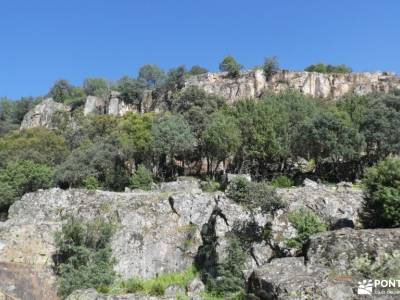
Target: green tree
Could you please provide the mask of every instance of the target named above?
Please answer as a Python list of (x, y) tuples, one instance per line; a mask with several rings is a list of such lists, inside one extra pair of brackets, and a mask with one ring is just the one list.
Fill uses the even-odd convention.
[(5, 165), (8, 161), (23, 160), (31, 160), (35, 162), (48, 165), (53, 166), (63, 161), (68, 152), (67, 146), (63, 137), (50, 130), (43, 128), (34, 128), (19, 132), (15, 132), (0, 139), (0, 163), (0, 167)]
[(193, 76), (208, 73), (208, 70), (205, 68), (198, 65), (195, 65), (190, 69), (189, 74)]
[[(175, 157), (178, 156), (183, 160), (187, 153), (193, 150), (195, 146), (195, 138), (189, 126), (181, 115), (167, 114), (154, 123), (152, 130), (154, 138), (154, 151), (163, 157), (164, 156), (169, 158), (169, 161), (173, 166)], [(161, 163), (162, 165), (166, 163), (165, 159), (161, 158)]]
[(400, 226), (400, 157), (396, 156), (389, 156), (375, 166), (368, 169), (363, 179), (363, 181), (365, 188), (365, 194), (361, 218), (363, 225), (367, 228), (375, 228), (398, 227)]
[(278, 72), (279, 70), (279, 65), (277, 57), (273, 56), (275, 57), (270, 57), (265, 59), (265, 61), (263, 65), (263, 71), (265, 76), (267, 80), (270, 80), (272, 76)]
[(46, 165), (27, 160), (19, 160), (17, 161), (8, 163), (5, 169), (0, 170), (0, 210), (7, 208), (16, 200), (21, 197), (26, 193), (32, 192), (41, 189), (45, 189), (51, 187), (53, 183), (52, 178), (54, 170)]
[(53, 98), (53, 100), (57, 102), (64, 103), (66, 99), (70, 98), (70, 95), (73, 89), (73, 87), (67, 80), (63, 79), (56, 81), (49, 93), (49, 96)]
[(234, 78), (239, 76), (240, 75), (240, 71), (242, 68), (242, 66), (238, 63), (234, 57), (230, 56), (226, 56), (221, 63), (220, 62), (219, 68), (221, 72), (227, 72), (229, 77), (230, 77)]
[(131, 182), (131, 187), (135, 189), (139, 188), (140, 189), (146, 190), (150, 190), (152, 186), (153, 182), (152, 172), (145, 167), (144, 165), (139, 165), (138, 169), (136, 171), (132, 177)]
[(136, 164), (150, 160), (152, 153), (152, 148), (154, 140), (152, 132), (152, 127), (154, 119), (154, 115), (149, 113), (145, 114), (130, 113), (125, 115), (123, 119), (119, 123), (116, 134), (124, 152), (128, 158), (133, 159)]
[(210, 172), (210, 164), (211, 166), (214, 160), (217, 168), (220, 162), (224, 162), (230, 156), (234, 155), (238, 149), (241, 143), (241, 134), (237, 124), (234, 118), (226, 115), (220, 112), (216, 112), (211, 118), (211, 121), (204, 133), (203, 137), (208, 160), (208, 169)]
[(141, 112), (142, 108), (142, 104), (146, 85), (143, 81), (138, 80), (125, 76), (118, 83), (118, 89), (120, 92), (120, 98), (126, 103), (132, 104), (136, 106), (138, 111)]
[(113, 190), (122, 190), (129, 184), (129, 177), (117, 147), (112, 141), (102, 140), (92, 144), (84, 144), (78, 148), (72, 151), (65, 161), (56, 168), (55, 179), (58, 184), (63, 187), (79, 187), (83, 185), (85, 179), (89, 177), (93, 177), (97, 179), (103, 187)]
[(107, 99), (110, 92), (110, 89), (108, 81), (102, 78), (88, 78), (84, 80), (83, 86), (84, 92), (88, 95), (90, 95), (100, 97)]
[(139, 80), (143, 80), (150, 88), (153, 88), (160, 85), (164, 82), (165, 78), (165, 72), (156, 65), (148, 64), (146, 64), (139, 69), (139, 73), (138, 78)]

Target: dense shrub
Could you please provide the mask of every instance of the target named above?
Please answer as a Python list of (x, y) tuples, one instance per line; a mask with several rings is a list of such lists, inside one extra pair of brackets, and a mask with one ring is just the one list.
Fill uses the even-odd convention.
[(203, 192), (215, 192), (219, 190), (220, 189), (220, 185), (219, 182), (215, 181), (210, 178), (205, 179), (207, 180), (201, 182), (201, 188)]
[(328, 73), (351, 73), (352, 71), (353, 70), (349, 67), (343, 64), (339, 65), (334, 65), (319, 63), (320, 64), (311, 65), (305, 68), (305, 71), (309, 72)]
[(277, 210), (284, 207), (284, 204), (281, 199), (276, 193), (276, 190), (267, 183), (265, 182), (251, 182), (243, 177), (237, 177), (230, 183), (228, 187), (226, 192), (227, 196), (236, 202), (241, 204), (251, 209), (255, 209), (260, 208), (262, 212), (266, 214), (270, 213), (273, 214)]
[(391, 253), (384, 253), (383, 258), (378, 260), (371, 257), (366, 253), (360, 256), (353, 259), (351, 263), (350, 273), (353, 275), (359, 276), (362, 278), (398, 278), (400, 275), (400, 250), (395, 250)]
[(150, 190), (152, 186), (153, 182), (153, 179), (152, 172), (142, 165), (140, 165), (132, 177), (131, 182), (131, 187), (135, 189)]
[(390, 156), (373, 167), (368, 169), (363, 180), (363, 183), (365, 187), (365, 195), (363, 205), (363, 209), (361, 217), (364, 227), (368, 228), (389, 227), (400, 227), (400, 157), (396, 156)]
[(15, 201), (26, 193), (35, 191), (39, 189), (45, 189), (51, 187), (53, 183), (52, 177), (53, 175), (53, 169), (44, 164), (40, 164), (27, 160), (19, 160), (14, 162), (10, 162), (3, 171), (0, 168), (0, 210), (5, 209)]
[(301, 250), (308, 240), (310, 236), (317, 233), (326, 231), (328, 228), (327, 224), (320, 219), (315, 213), (309, 210), (303, 209), (289, 213), (288, 218), (290, 222), (294, 227), (298, 231), (295, 237), (286, 240), (287, 246)]
[(288, 188), (294, 186), (294, 181), (288, 177), (283, 175), (282, 175), (275, 178), (271, 181), (271, 185), (278, 188)]
[(64, 298), (77, 289), (94, 288), (98, 288), (112, 284), (115, 278), (113, 267), (114, 262), (112, 258), (112, 254), (110, 244), (110, 240), (114, 232), (115, 226), (110, 222), (98, 219), (87, 221), (79, 218), (71, 217), (63, 225), (61, 231), (57, 232), (55, 236), (57, 251), (55, 259), (56, 269), (59, 276), (59, 294)]
[(92, 176), (90, 176), (86, 178), (83, 183), (85, 188), (91, 190), (95, 190), (99, 188), (100, 186), (100, 184), (96, 177)]

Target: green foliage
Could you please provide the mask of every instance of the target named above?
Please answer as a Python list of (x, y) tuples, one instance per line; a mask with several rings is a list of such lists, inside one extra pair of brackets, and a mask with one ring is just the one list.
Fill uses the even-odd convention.
[(276, 74), (279, 70), (279, 65), (277, 57), (268, 57), (270, 58), (266, 58), (264, 63), (263, 66), (263, 70), (264, 74), (268, 81), (274, 74)]
[(217, 111), (218, 109), (222, 107), (225, 101), (221, 98), (216, 96), (207, 94), (205, 91), (197, 87), (188, 87), (181, 92), (177, 94), (172, 104), (172, 110), (177, 113), (183, 115), (186, 121), (187, 121), (196, 137), (200, 139), (207, 125), (211, 120), (211, 115)]
[(73, 87), (67, 80), (63, 79), (62, 79), (55, 82), (49, 93), (49, 96), (53, 98), (53, 100), (57, 102), (64, 103), (66, 99), (70, 98), (71, 93), (73, 89)]
[(83, 182), (85, 188), (89, 190), (95, 190), (99, 188), (100, 186), (100, 184), (96, 177), (92, 176), (88, 176), (90, 177), (85, 178)]
[(8, 163), (5, 169), (0, 170), (0, 209), (6, 208), (26, 193), (32, 192), (41, 189), (45, 189), (51, 187), (53, 183), (52, 178), (54, 170), (46, 165), (27, 160), (16, 160), (18, 161)]
[(208, 70), (206, 68), (196, 65), (195, 65), (190, 69), (189, 74), (195, 76), (195, 75), (199, 75), (203, 74), (208, 73)]
[(115, 230), (115, 226), (110, 222), (98, 219), (87, 221), (79, 218), (71, 217), (63, 224), (61, 231), (57, 232), (55, 236), (57, 250), (56, 261), (56, 270), (59, 276), (59, 295), (65, 298), (76, 289), (95, 288), (101, 288), (112, 284), (115, 278), (115, 273), (113, 269), (114, 260), (112, 258), (112, 254), (110, 244), (110, 240)]
[(396, 156), (389, 156), (375, 166), (368, 169), (363, 180), (363, 184), (365, 187), (365, 195), (363, 205), (363, 209), (361, 217), (364, 227), (371, 228), (400, 227), (400, 157)]
[(191, 130), (189, 126), (182, 116), (178, 115), (171, 114), (167, 114), (156, 122), (153, 126), (152, 130), (155, 141), (154, 144), (154, 149), (156, 153), (162, 154), (169, 155), (171, 159), (176, 155), (183, 155), (187, 152), (193, 149), (195, 145), (195, 139)]
[(203, 192), (215, 192), (219, 190), (220, 189), (220, 185), (219, 182), (215, 181), (210, 178), (207, 178), (207, 180), (201, 182), (201, 188)]
[(63, 163), (57, 166), (55, 177), (56, 180), (60, 186), (74, 187), (78, 187), (82, 186), (84, 180), (89, 177), (95, 177), (101, 184), (105, 188), (119, 190), (123, 190), (129, 181), (128, 173), (125, 169), (118, 148), (112, 142), (102, 141), (91, 144), (84, 144), (72, 152)]
[(182, 65), (172, 69), (168, 71), (166, 83), (165, 83), (167, 90), (174, 92), (181, 90), (185, 85), (185, 81), (188, 74), (185, 68), (186, 67)]
[(118, 89), (120, 92), (120, 99), (126, 103), (136, 105), (138, 111), (140, 112), (142, 109), (142, 103), (146, 86), (146, 83), (142, 81), (131, 78), (127, 76), (124, 76), (118, 83)]
[(247, 256), (239, 240), (235, 237), (231, 237), (229, 243), (229, 247), (227, 251), (227, 257), (219, 264), (218, 264), (215, 276), (207, 276), (206, 285), (207, 290), (211, 295), (218, 296), (228, 296), (239, 292), (244, 291), (244, 284), (245, 280), (243, 272), (245, 262)]
[(113, 284), (110, 288), (110, 294), (117, 290), (117, 294), (134, 293), (139, 293), (147, 295), (156, 296), (163, 296), (167, 288), (172, 285), (177, 285), (185, 289), (188, 284), (197, 276), (197, 271), (193, 266), (181, 272), (169, 273), (165, 273), (159, 274), (156, 278), (150, 279), (133, 278), (123, 281), (118, 281)]
[(308, 240), (310, 236), (317, 233), (326, 231), (328, 228), (327, 224), (322, 221), (315, 213), (309, 210), (301, 209), (301, 210), (290, 212), (288, 216), (288, 219), (297, 231), (297, 235), (294, 237), (286, 240), (287, 246), (301, 250)]
[(384, 253), (383, 258), (378, 260), (376, 260), (371, 257), (366, 253), (360, 256), (353, 259), (351, 263), (350, 273), (353, 275), (359, 276), (362, 278), (400, 278), (400, 250), (395, 250), (391, 253)]
[(129, 113), (120, 121), (117, 130), (116, 135), (121, 145), (124, 152), (128, 158), (132, 158), (137, 162), (142, 162), (149, 159), (152, 153), (152, 148), (154, 140), (152, 132), (152, 127), (154, 118), (152, 114), (143, 114)]
[(308, 158), (312, 158), (317, 162), (324, 159), (335, 162), (342, 159), (347, 160), (359, 158), (363, 144), (363, 137), (342, 114), (328, 111), (324, 111), (310, 119), (305, 121), (298, 129), (294, 135), (292, 147), (294, 153), (300, 156)]
[(240, 71), (242, 68), (242, 66), (238, 63), (234, 57), (230, 56), (226, 56), (221, 63), (220, 62), (219, 68), (221, 72), (227, 72), (229, 77), (230, 77), (234, 78), (239, 76), (240, 75)]
[(311, 65), (304, 69), (308, 72), (329, 73), (351, 73), (352, 71), (353, 70), (349, 67), (343, 64), (339, 65), (334, 65), (319, 63), (320, 64)]
[(88, 78), (84, 80), (83, 87), (84, 92), (88, 95), (96, 96), (101, 98), (108, 99), (109, 93), (110, 93), (110, 89), (108, 81), (102, 78)]
[(131, 187), (135, 189), (137, 188), (145, 190), (150, 190), (152, 186), (153, 182), (153, 179), (152, 172), (149, 170), (143, 165), (139, 165), (138, 169), (136, 171), (132, 177), (131, 182)]
[(226, 193), (227, 196), (234, 201), (243, 205), (250, 209), (261, 208), (262, 213), (266, 214), (270, 213), (273, 214), (277, 210), (284, 207), (284, 204), (281, 199), (276, 193), (276, 190), (265, 182), (251, 182), (244, 178), (239, 176), (233, 179), (231, 183), (228, 186)]
[(225, 159), (234, 154), (235, 154), (241, 143), (241, 133), (237, 124), (234, 118), (223, 113), (217, 112), (211, 118), (211, 122), (207, 127), (204, 133), (203, 137), (207, 155), (210, 159), (215, 158), (216, 162), (224, 161)]
[(294, 186), (294, 181), (288, 177), (283, 175), (282, 175), (275, 178), (271, 181), (271, 185), (278, 188), (288, 188)]
[(150, 64), (146, 64), (139, 69), (139, 74), (138, 78), (139, 80), (143, 80), (149, 87), (155, 87), (161, 85), (165, 79), (165, 75), (164, 71), (159, 68), (158, 66)]
[(52, 131), (44, 128), (35, 128), (33, 129), (26, 130), (19, 132), (15, 132), (0, 139), (0, 156), (3, 160), (0, 160), (0, 167), (9, 161), (22, 160), (30, 160), (37, 163), (46, 164), (50, 166), (53, 166), (61, 162), (68, 153), (64, 138)]

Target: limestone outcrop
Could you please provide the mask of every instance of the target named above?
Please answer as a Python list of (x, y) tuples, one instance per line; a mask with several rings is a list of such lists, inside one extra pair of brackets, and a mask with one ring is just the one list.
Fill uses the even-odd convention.
[(54, 129), (53, 118), (54, 114), (58, 112), (69, 112), (70, 108), (64, 104), (55, 102), (52, 98), (47, 98), (37, 105), (24, 116), (20, 129), (22, 130), (37, 127), (45, 127), (50, 129)]
[(258, 98), (266, 92), (278, 92), (288, 90), (292, 90), (297, 91), (315, 98), (330, 98), (337, 99), (349, 93), (353, 93), (357, 95), (362, 95), (374, 92), (380, 92), (387, 93), (394, 90), (400, 89), (400, 77), (387, 73), (378, 72), (372, 73), (327, 74), (312, 72), (302, 72), (280, 71), (267, 80), (262, 70), (245, 71), (237, 78), (229, 78), (226, 73), (209, 73), (191, 77), (186, 81), (186, 86), (196, 86), (205, 90), (206, 92), (218, 95), (226, 99), (230, 104), (240, 99)]

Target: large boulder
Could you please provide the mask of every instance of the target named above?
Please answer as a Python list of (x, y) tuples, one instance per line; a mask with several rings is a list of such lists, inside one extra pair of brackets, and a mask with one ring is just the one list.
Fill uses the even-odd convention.
[(343, 273), (350, 269), (352, 260), (361, 256), (367, 254), (375, 260), (379, 261), (384, 255), (400, 249), (400, 229), (380, 229), (358, 230), (354, 230), (348, 228), (340, 230), (324, 232), (311, 237), (307, 253), (307, 257), (310, 264), (315, 265), (321, 265), (329, 267)]
[[(306, 257), (292, 257), (276, 258), (253, 271), (248, 280), (248, 292), (254, 297), (251, 299), (324, 299), (331, 300), (354, 299), (365, 299), (356, 294), (360, 275), (352, 272), (352, 259), (368, 254), (377, 262), (385, 255), (399, 249), (400, 243), (400, 229), (355, 230), (348, 228), (318, 234), (311, 237)], [(378, 296), (374, 295), (375, 299), (395, 299), (388, 295)]]
[(58, 112), (67, 112), (71, 109), (69, 107), (61, 103), (56, 102), (51, 98), (47, 98), (37, 105), (27, 113), (24, 117), (20, 128), (21, 130), (33, 128), (38, 127), (54, 128), (53, 119), (54, 114)]

